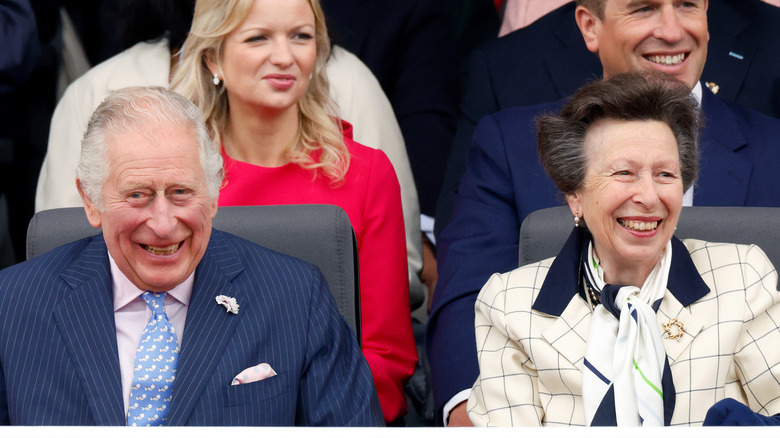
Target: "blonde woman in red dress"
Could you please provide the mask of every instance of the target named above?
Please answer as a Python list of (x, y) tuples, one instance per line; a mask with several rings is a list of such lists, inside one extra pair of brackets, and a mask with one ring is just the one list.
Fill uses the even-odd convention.
[(360, 145), (351, 139), (351, 125), (333, 116), (336, 112), (329, 95), (325, 66), (331, 48), (319, 0), (198, 0), (196, 4), (191, 32), (184, 44), (180, 66), (172, 81), (172, 88), (199, 105), (213, 134), (221, 146), (226, 172), (226, 182), (220, 194), (219, 205), (316, 204), (334, 204), (345, 210), (355, 231), (358, 245), (362, 326), (362, 348), (372, 372), (386, 423), (400, 420), (407, 410), (404, 385), (413, 372), (417, 357), (411, 324), (404, 229), (399, 185), (392, 166), (383, 152)]

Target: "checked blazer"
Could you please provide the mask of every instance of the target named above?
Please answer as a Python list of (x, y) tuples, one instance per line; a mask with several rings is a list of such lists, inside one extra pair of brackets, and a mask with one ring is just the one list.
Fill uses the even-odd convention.
[[(780, 315), (780, 294), (777, 290), (777, 273), (763, 252), (755, 246), (672, 239), (672, 265), (666, 293), (657, 312), (658, 329), (663, 333), (663, 325), (674, 317), (685, 325), (681, 340), (663, 339), (676, 391), (671, 425), (701, 425), (709, 408), (717, 401), (730, 397), (748, 405), (754, 411), (767, 416), (780, 412)], [(480, 293), (476, 305), (476, 338), (481, 373), (473, 387), (468, 405), (469, 415), (474, 424), (488, 426), (585, 425), (582, 398), (582, 371), (592, 312), (577, 290), (581, 239), (580, 231), (574, 231), (558, 257), (521, 267), (507, 273), (493, 275)]]
[[(455, 216), (437, 239), (438, 281), (427, 326), (426, 346), (432, 371), (432, 386), (438, 411), (454, 395), (472, 385), (478, 373), (472, 327), (465, 322), (474, 319), (474, 304), (479, 291), (493, 272), (507, 272), (517, 267), (519, 232), (524, 217), (537, 210), (562, 205), (563, 196), (544, 170), (538, 157), (534, 118), (541, 114), (559, 112), (564, 100), (531, 107), (509, 108), (483, 118), (476, 131), (467, 169), (455, 198)], [(777, 165), (780, 161), (780, 121), (722, 101), (705, 88), (702, 97), (702, 106), (706, 120), (700, 141), (700, 170), (694, 193), (694, 206), (780, 206), (780, 180), (777, 176)]]
[[(239, 426), (274, 425), (344, 425), (368, 426), (384, 424), (371, 373), (352, 333), (339, 314), (322, 275), (314, 266), (214, 229), (206, 251), (195, 272), (195, 281), (188, 309), (168, 425)], [(102, 234), (68, 244), (0, 272), (0, 424), (23, 425), (125, 425), (114, 317), (112, 283), (106, 246)], [(231, 387), (232, 378), (246, 368), (266, 362), (279, 374), (261, 381)], [(234, 296), (240, 308), (237, 314), (229, 313), (214, 300), (217, 295)]]

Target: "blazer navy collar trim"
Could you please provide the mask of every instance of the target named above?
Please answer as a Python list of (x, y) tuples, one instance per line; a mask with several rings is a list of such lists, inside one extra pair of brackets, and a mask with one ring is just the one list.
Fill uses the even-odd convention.
[[(531, 309), (550, 315), (560, 316), (568, 304), (578, 292), (580, 276), (580, 260), (581, 248), (586, 240), (585, 229), (575, 227), (561, 250), (552, 263), (536, 299)], [(686, 307), (692, 304), (710, 292), (709, 287), (704, 282), (694, 264), (686, 247), (680, 240), (672, 236), (672, 261), (667, 288), (678, 301)]]

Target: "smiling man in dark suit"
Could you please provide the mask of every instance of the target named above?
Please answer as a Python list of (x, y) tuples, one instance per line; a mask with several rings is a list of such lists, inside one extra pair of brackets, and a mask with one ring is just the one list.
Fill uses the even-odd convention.
[(98, 107), (85, 133), (77, 179), (89, 222), (104, 233), (66, 245), (0, 273), (0, 424), (27, 425), (383, 425), (383, 421), (370, 371), (348, 326), (339, 315), (322, 275), (316, 268), (292, 257), (284, 256), (212, 228), (223, 173), (222, 162), (196, 107), (178, 94), (161, 89), (133, 87), (116, 92)]
[[(535, 105), (564, 99), (589, 81), (599, 78), (602, 74), (602, 66), (598, 56), (588, 50), (574, 18), (576, 3), (571, 1), (541, 18), (529, 26), (482, 45), (474, 50), (469, 63), (468, 86), (461, 101), (461, 112), (451, 152), (448, 157), (442, 190), (436, 205), (436, 233), (437, 237), (452, 217), (453, 198), (465, 169), (468, 150), (477, 124), (483, 117), (510, 107)], [(780, 34), (773, 29), (780, 20), (780, 8), (757, 0), (709, 0), (707, 14), (709, 35), (707, 59), (700, 81), (714, 89), (718, 98), (738, 104), (776, 118), (780, 117)]]
[[(473, 327), (474, 304), (478, 291), (493, 272), (505, 272), (517, 267), (519, 228), (526, 215), (538, 209), (560, 205), (561, 196), (542, 168), (537, 157), (535, 118), (543, 113), (558, 112), (565, 102), (561, 100), (535, 106), (508, 108), (483, 118), (475, 130), (462, 180), (455, 196), (452, 220), (441, 233), (438, 240), (439, 276), (428, 327), (427, 348), (432, 370), (434, 395), (438, 412), (446, 416), (452, 406), (456, 424), (465, 412), (464, 398), (478, 373)], [(576, 8), (568, 18), (579, 27), (580, 44), (599, 57), (586, 53), (582, 62), (599, 61), (605, 78), (626, 71), (649, 69), (662, 71), (687, 84), (700, 101), (706, 119), (701, 141), (701, 172), (696, 186), (686, 194), (685, 205), (780, 206), (780, 179), (776, 178), (776, 163), (780, 161), (779, 120), (722, 101), (700, 82), (708, 52), (707, 0), (678, 1), (668, 0), (578, 0)], [(511, 75), (495, 75), (482, 82), (502, 91), (483, 97), (487, 101), (519, 96), (513, 84), (524, 79)], [(572, 65), (571, 71), (581, 67), (577, 59), (560, 55), (549, 75), (569, 77), (566, 65)], [(496, 47), (509, 41), (511, 34), (496, 42)], [(569, 33), (566, 41), (575, 48), (573, 36)], [(528, 78), (528, 85), (535, 88), (534, 78)], [(512, 53), (504, 46), (503, 55)]]

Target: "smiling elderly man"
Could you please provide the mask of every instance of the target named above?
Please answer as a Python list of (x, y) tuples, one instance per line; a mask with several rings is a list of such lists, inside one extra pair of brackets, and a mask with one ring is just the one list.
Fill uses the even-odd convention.
[(83, 139), (77, 182), (90, 223), (104, 233), (60, 247), (44, 255), (0, 272), (0, 425), (379, 425), (384, 424), (370, 371), (347, 324), (340, 318), (323, 277), (315, 267), (211, 228), (223, 174), (221, 160), (194, 105), (177, 94), (160, 88), (121, 89), (101, 104), (93, 116)]

